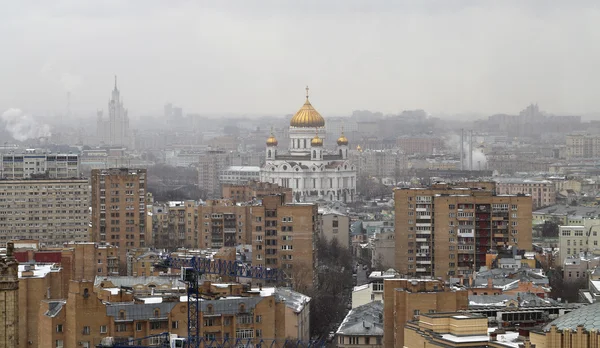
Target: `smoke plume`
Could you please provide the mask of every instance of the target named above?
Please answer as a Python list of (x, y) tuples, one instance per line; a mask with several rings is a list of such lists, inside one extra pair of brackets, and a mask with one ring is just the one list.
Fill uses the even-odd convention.
[(30, 115), (25, 113), (21, 110), (16, 108), (7, 109), (1, 116), (1, 120), (5, 122), (6, 129), (10, 132), (14, 139), (21, 141), (43, 137), (47, 137), (51, 136), (50, 126), (46, 124), (42, 124), (38, 122)]
[[(473, 138), (473, 148), (472, 152), (473, 162), (473, 170), (485, 169), (487, 160), (486, 156), (480, 148), (479, 150), (477, 141)], [(460, 155), (460, 148), (461, 138), (459, 134), (450, 134), (445, 138), (445, 142), (448, 148), (455, 151)], [(463, 167), (468, 170), (469, 166), (469, 135), (465, 131), (463, 146), (464, 155), (463, 158)]]

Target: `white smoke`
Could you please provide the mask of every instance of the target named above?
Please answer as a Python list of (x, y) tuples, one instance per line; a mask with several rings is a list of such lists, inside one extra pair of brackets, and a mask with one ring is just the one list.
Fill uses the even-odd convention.
[(1, 120), (5, 122), (6, 129), (10, 132), (14, 139), (21, 141), (43, 137), (51, 137), (51, 127), (47, 124), (42, 124), (37, 121), (30, 115), (25, 113), (21, 110), (16, 108), (7, 109), (1, 116)]
[[(486, 168), (487, 158), (482, 149), (479, 148), (479, 144), (476, 140), (474, 135), (473, 140), (472, 160), (473, 166), (472, 170), (485, 170)], [(460, 156), (460, 148), (461, 140), (460, 134), (449, 134), (445, 139), (445, 143), (448, 148), (454, 151)], [(464, 156), (463, 159), (463, 166), (465, 169), (469, 169), (469, 134), (465, 130), (463, 145)]]

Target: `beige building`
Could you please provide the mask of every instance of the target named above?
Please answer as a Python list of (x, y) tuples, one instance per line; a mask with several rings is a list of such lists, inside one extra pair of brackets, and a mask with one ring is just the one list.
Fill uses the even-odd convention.
[(449, 313), (435, 313), (421, 314), (418, 319), (408, 322), (404, 330), (405, 342), (404, 347), (408, 348), (451, 347), (471, 347), (508, 348), (512, 347), (531, 348), (535, 347), (528, 341), (522, 340), (518, 332), (507, 332), (501, 329), (497, 329), (489, 333), (488, 324), (488, 319), (484, 316), (469, 313), (459, 312)]
[(236, 204), (235, 201), (227, 200), (209, 200), (203, 205), (197, 207), (198, 223), (198, 232), (192, 240), (197, 240), (196, 248), (205, 248), (218, 249), (222, 247), (234, 247), (241, 244), (250, 244), (252, 230), (251, 217), (251, 206), (248, 204)]
[(292, 203), (292, 199), (293, 197), (291, 188), (284, 187), (274, 183), (254, 181), (248, 181), (247, 184), (240, 185), (228, 184), (222, 184), (222, 198), (232, 200), (239, 202), (248, 202), (254, 199), (262, 199), (262, 197), (270, 195), (279, 194), (284, 195), (284, 201), (287, 203)]
[(496, 179), (496, 195), (507, 195), (526, 194), (530, 195), (532, 199), (533, 209), (537, 209), (556, 204), (556, 187), (555, 183), (549, 180), (534, 180), (514, 178), (510, 179), (501, 178), (503, 179)]
[(18, 263), (13, 254), (14, 248), (12, 243), (8, 243), (5, 257), (0, 257), (0, 309), (2, 313), (0, 321), (2, 329), (0, 332), (0, 346), (5, 347), (19, 347), (20, 337), (20, 326), (19, 317), (23, 315), (19, 308), (24, 309), (20, 306), (18, 271)]
[[(187, 306), (186, 297), (174, 296), (151, 296), (144, 294), (140, 295), (117, 288), (111, 281), (101, 281), (107, 288), (100, 286), (95, 287), (93, 282), (71, 282), (68, 295), (65, 299), (42, 301), (42, 308), (35, 306), (38, 311), (40, 325), (38, 331), (38, 336), (43, 339), (36, 347), (47, 348), (66, 347), (96, 347), (104, 337), (113, 337), (117, 343), (167, 332), (183, 337), (187, 337)], [(207, 282), (202, 285), (206, 298), (203, 302), (199, 319), (200, 327), (200, 336), (207, 342), (211, 341), (222, 342), (227, 339), (231, 342), (238, 338), (251, 340), (255, 345), (262, 338), (282, 341), (286, 339), (308, 341), (310, 330), (309, 320), (310, 314), (309, 297), (293, 291), (275, 288), (259, 288), (253, 289), (236, 284), (214, 284)], [(149, 340), (141, 343), (150, 346), (155, 345), (159, 341)]]
[(386, 269), (393, 268), (395, 264), (395, 232), (383, 232), (376, 234), (372, 241), (371, 266), (377, 269), (382, 270)]
[(152, 224), (150, 230), (152, 230), (152, 238), (155, 246), (161, 248), (174, 249), (180, 247), (192, 248), (198, 246), (198, 238), (197, 234), (198, 224), (198, 217), (197, 202), (190, 200), (186, 201), (171, 201), (164, 204), (155, 204), (152, 208)]
[(144, 247), (152, 243), (152, 235), (147, 235), (145, 226), (146, 218), (146, 169), (134, 169), (120, 168), (118, 169), (96, 169), (92, 170), (91, 182), (92, 186), (92, 241), (97, 242), (103, 242), (119, 247), (122, 274), (126, 274), (126, 254), (130, 249)]
[(405, 340), (405, 325), (408, 321), (417, 319), (423, 314), (441, 312), (454, 312), (468, 309), (468, 292), (465, 290), (456, 291), (445, 287), (445, 282), (438, 280), (394, 279), (386, 279), (384, 282), (384, 311), (383, 315), (384, 331), (384, 338), (383, 347), (396, 347), (401, 348), (405, 346), (405, 343), (410, 343), (410, 337)]
[(394, 190), (396, 227), (395, 232), (395, 267), (400, 273), (415, 277), (435, 277), (466, 276), (486, 265), (486, 253), (499, 247), (514, 246), (523, 250), (532, 250), (532, 208), (531, 197), (527, 195), (495, 195), (484, 183), (481, 188), (451, 186), (447, 184), (435, 184), (426, 188), (398, 189)]
[(596, 255), (600, 253), (600, 219), (593, 219), (583, 218), (583, 225), (565, 225), (559, 226), (559, 258), (558, 262), (561, 264), (564, 263), (565, 259), (570, 256), (574, 256), (587, 255), (588, 253)]
[(37, 176), (45, 176), (55, 179), (75, 179), (80, 177), (79, 163), (79, 156), (76, 154), (53, 154), (37, 153), (31, 151), (27, 153), (17, 154), (4, 154), (0, 155), (2, 160), (0, 164), (0, 170), (2, 178), (14, 180), (27, 179)]
[(200, 189), (206, 190), (208, 198), (221, 198), (221, 189), (219, 179), (219, 172), (230, 165), (230, 159), (227, 152), (224, 150), (210, 150), (200, 156), (198, 167), (198, 183)]
[(566, 154), (568, 159), (577, 158), (595, 158), (600, 156), (600, 135), (582, 134), (570, 134), (566, 136)]
[(320, 212), (321, 234), (328, 242), (334, 238), (337, 239), (339, 244), (344, 247), (349, 248), (350, 246), (350, 220), (349, 216), (330, 210), (324, 210)]
[(87, 180), (77, 179), (43, 179), (39, 180), (0, 180), (0, 246), (6, 246), (7, 241), (22, 239), (38, 239), (42, 246), (61, 246), (65, 243), (89, 241), (90, 237), (88, 232), (89, 216), (89, 185)]

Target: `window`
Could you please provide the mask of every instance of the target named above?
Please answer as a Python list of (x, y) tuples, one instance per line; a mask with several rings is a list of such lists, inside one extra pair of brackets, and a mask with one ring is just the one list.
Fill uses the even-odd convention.
[(257, 329), (256, 332), (256, 337), (258, 338), (262, 337), (262, 331), (261, 329)]
[(369, 345), (370, 343), (370, 337), (366, 336), (368, 337), (365, 337), (365, 341), (364, 344)]
[[(153, 330), (157, 330), (165, 327), (166, 326), (168, 329), (168, 322), (157, 321), (154, 321), (150, 322), (150, 329)], [(164, 326), (163, 327), (163, 323), (167, 325)]]
[(262, 321), (262, 317), (261, 315), (257, 315), (255, 321), (257, 323), (261, 323)]
[(58, 348), (63, 348), (64, 346), (63, 340), (56, 340), (55, 343), (55, 347)]
[(83, 329), (83, 335), (89, 335), (90, 333), (90, 327), (88, 326), (84, 326)]
[(413, 313), (415, 316), (421, 315), (420, 314), (420, 310), (416, 309), (415, 309)]
[(63, 332), (63, 326), (62, 324), (58, 324), (56, 327), (56, 332), (60, 333)]
[(85, 342), (81, 342), (83, 348), (90, 348), (90, 342), (88, 341), (83, 341)]
[(237, 317), (237, 324), (252, 324), (253, 318), (253, 316), (251, 315), (240, 315), (238, 316)]
[(107, 327), (106, 325), (102, 325), (101, 327), (100, 325), (100, 333), (107, 333)]
[(137, 322), (136, 325), (136, 331), (142, 331), (142, 324), (141, 322)]
[(208, 318), (204, 319), (204, 325), (205, 327), (212, 326), (214, 325), (214, 321), (213, 318)]
[(173, 321), (172, 324), (172, 329), (177, 329), (178, 327), (178, 321)]
[(358, 345), (359, 343), (359, 337), (355, 336), (350, 336), (349, 339), (351, 345)]
[(116, 332), (123, 332), (127, 331), (127, 325), (123, 323), (121, 324), (116, 324), (115, 326)]
[(236, 338), (243, 338), (241, 339), (250, 338), (254, 338), (254, 330), (252, 329), (239, 329), (237, 330), (236, 331)]

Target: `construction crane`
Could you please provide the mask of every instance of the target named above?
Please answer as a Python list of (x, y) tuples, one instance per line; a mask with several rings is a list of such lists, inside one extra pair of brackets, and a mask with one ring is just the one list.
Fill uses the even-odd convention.
[(199, 281), (202, 275), (210, 274), (240, 278), (258, 279), (276, 283), (285, 279), (285, 274), (276, 268), (266, 268), (259, 266), (248, 266), (239, 261), (232, 261), (194, 257), (190, 258), (175, 258), (168, 256), (155, 266), (165, 268), (181, 268), (181, 278), (187, 285), (188, 331), (186, 346), (190, 348), (211, 347), (281, 347), (325, 347), (321, 341), (312, 341), (308, 342), (289, 340), (261, 339), (226, 339), (222, 342), (217, 342), (213, 339), (209, 340), (200, 336), (200, 327), (199, 320), (201, 308), (200, 303)]

